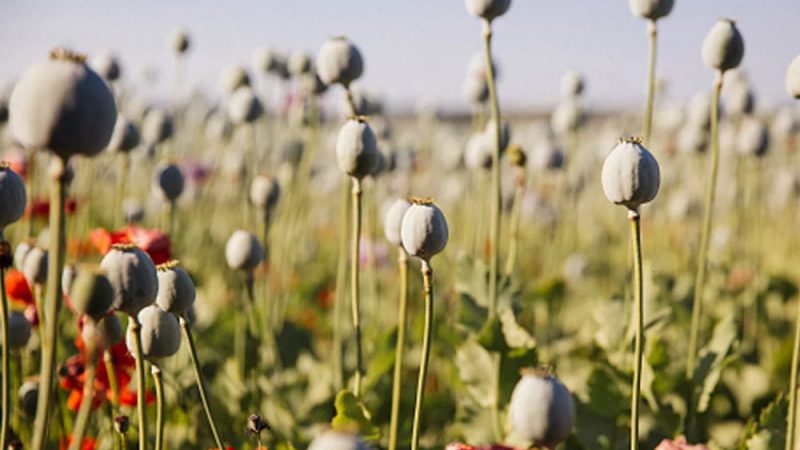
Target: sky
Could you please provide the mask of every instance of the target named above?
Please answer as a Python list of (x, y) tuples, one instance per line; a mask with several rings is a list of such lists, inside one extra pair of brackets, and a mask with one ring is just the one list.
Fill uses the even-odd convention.
[[(365, 73), (359, 84), (384, 96), (390, 108), (406, 108), (423, 99), (449, 109), (468, 109), (461, 90), (470, 57), (482, 50), (480, 21), (466, 12), (463, 0), (152, 0), (125, 1), (107, 0), (3, 0), (0, 26), (0, 83), (10, 82), (56, 46), (67, 46), (90, 55), (111, 50), (121, 57), (125, 78), (137, 82), (146, 67), (154, 68), (161, 74), (153, 94), (169, 97), (172, 68), (168, 37), (179, 26), (189, 31), (193, 40), (188, 62), (188, 83), (221, 96), (220, 73), (234, 64), (250, 64), (255, 48), (267, 46), (286, 52), (304, 50), (314, 55), (328, 36), (345, 34), (359, 47), (365, 60)], [(585, 75), (587, 82), (586, 101), (591, 108), (606, 109), (637, 106), (644, 101), (647, 53), (646, 22), (630, 14), (627, 0), (513, 0), (510, 12), (495, 21), (494, 51), (500, 67), (499, 96), (506, 109), (541, 110), (558, 103), (560, 78), (565, 71), (574, 68)], [(659, 77), (667, 81), (668, 90), (660, 100), (685, 101), (701, 90), (710, 90), (713, 74), (701, 61), (700, 46), (711, 25), (720, 17), (734, 18), (745, 39), (746, 52), (742, 67), (746, 70), (762, 106), (789, 102), (783, 88), (786, 68), (800, 50), (800, 0), (677, 0), (672, 15), (659, 21)]]

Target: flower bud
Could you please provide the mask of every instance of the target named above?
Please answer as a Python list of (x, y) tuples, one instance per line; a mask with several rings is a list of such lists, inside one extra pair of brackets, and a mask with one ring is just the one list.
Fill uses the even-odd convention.
[(312, 64), (310, 55), (304, 51), (299, 51), (291, 54), (287, 62), (287, 66), (289, 73), (295, 76), (299, 76), (311, 72)]
[(121, 70), (119, 62), (116, 56), (110, 53), (104, 53), (94, 57), (90, 62), (91, 67), (102, 77), (109, 82), (119, 79), (121, 74)]
[(509, 419), (514, 434), (531, 442), (535, 445), (550, 448), (554, 448), (568, 437), (572, 430), (574, 419), (574, 403), (571, 393), (554, 375), (538, 371), (526, 371), (513, 390), (509, 408)]
[(39, 382), (36, 380), (28, 380), (23, 383), (19, 389), (18, 394), (19, 401), (23, 415), (32, 419), (36, 413), (39, 391)]
[(654, 199), (658, 191), (660, 183), (660, 176), (659, 165), (651, 153), (643, 146), (638, 138), (622, 139), (615, 149), (609, 154), (604, 163), (601, 178), (603, 189), (607, 198), (613, 203), (625, 206), (632, 211), (637, 211), (639, 206)]
[(353, 81), (361, 77), (364, 67), (363, 59), (358, 49), (344, 36), (331, 37), (324, 43), (319, 52), (317, 59), (317, 73), (322, 82), (327, 85), (338, 83), (346, 87)]
[(173, 51), (177, 54), (182, 54), (186, 52), (190, 47), (190, 39), (188, 34), (185, 30), (179, 29), (173, 32), (170, 39), (170, 46)]
[(744, 56), (744, 42), (742, 37), (733, 20), (729, 19), (720, 19), (710, 30), (704, 41), (702, 49), (702, 56), (706, 65), (713, 69), (724, 71), (738, 67)]
[(84, 267), (78, 271), (76, 276), (69, 291), (70, 299), (72, 305), (76, 312), (87, 315), (95, 320), (99, 320), (102, 316), (106, 314), (111, 307), (114, 299), (114, 290), (106, 276), (100, 270)]
[(788, 94), (792, 96), (797, 99), (800, 99), (800, 55), (793, 59), (787, 71), (786, 80), (785, 84)]
[(569, 70), (561, 77), (561, 87), (562, 97), (569, 98), (579, 97), (583, 92), (585, 88), (585, 83), (583, 78), (580, 73), (574, 70)]
[(412, 204), (405, 198), (399, 198), (394, 201), (390, 207), (385, 217), (384, 224), (384, 232), (387, 240), (393, 245), (398, 246), (402, 244), (401, 239), (401, 231), (403, 219), (406, 212)]
[(356, 435), (349, 433), (331, 430), (322, 433), (313, 440), (307, 450), (369, 450), (369, 446)]
[(5, 227), (17, 221), (21, 217), (24, 212), (27, 200), (25, 185), (23, 180), (17, 173), (10, 169), (9, 165), (4, 162), (0, 162), (0, 235)]
[(39, 247), (33, 247), (27, 253), (22, 263), (22, 271), (30, 286), (34, 286), (36, 284), (42, 284), (46, 282), (48, 269), (48, 252)]
[(446, 219), (441, 210), (428, 199), (410, 198), (411, 204), (404, 216), (401, 227), (401, 239), (403, 246), (408, 254), (425, 260), (429, 260), (444, 249), (448, 241), (449, 231)]
[(230, 268), (237, 270), (251, 271), (266, 259), (266, 253), (264, 248), (254, 234), (244, 230), (237, 230), (231, 236), (227, 242), (225, 250), (225, 257)]
[(147, 113), (142, 124), (142, 138), (144, 143), (152, 145), (160, 144), (170, 138), (173, 133), (173, 124), (171, 116), (165, 111), (161, 109), (150, 109)]
[(155, 266), (149, 255), (139, 248), (132, 244), (115, 244), (102, 260), (100, 267), (106, 271), (106, 275), (114, 290), (114, 301), (112, 305), (115, 309), (122, 311), (129, 315), (137, 314), (142, 308), (153, 303), (156, 297), (158, 284)]
[(759, 120), (753, 117), (748, 116), (741, 122), (738, 136), (736, 149), (740, 154), (761, 157), (767, 153), (769, 145), (769, 130), (767, 126)]
[(32, 325), (22, 313), (15, 311), (11, 311), (8, 316), (8, 320), (9, 348), (12, 350), (20, 349), (26, 346), (31, 336)]
[(227, 107), (228, 116), (232, 123), (239, 124), (252, 123), (262, 116), (263, 112), (263, 107), (260, 101), (251, 88), (244, 86), (237, 89), (228, 100)]
[(637, 16), (655, 21), (670, 14), (671, 11), (674, 5), (674, 0), (629, 0), (630, 11)]
[(468, 12), (473, 15), (490, 21), (505, 14), (509, 8), (512, 0), (465, 0), (465, 5)]
[[(174, 315), (163, 310), (157, 305), (149, 305), (141, 310), (136, 317), (141, 325), (141, 332), (142, 353), (145, 359), (156, 360), (174, 355), (179, 350), (181, 339), (181, 332), (178, 320)], [(126, 340), (129, 351), (133, 354), (134, 347), (132, 327), (134, 322), (130, 320)]]
[(162, 309), (168, 312), (180, 315), (188, 309), (194, 304), (196, 294), (195, 285), (188, 273), (179, 265), (178, 261), (172, 261), (157, 266), (158, 284), (158, 292), (156, 300), (156, 304)]
[(108, 147), (109, 151), (122, 152), (129, 152), (135, 148), (139, 144), (140, 140), (139, 127), (134, 123), (127, 120), (120, 115), (117, 120)]
[(109, 142), (117, 115), (114, 97), (105, 81), (85, 64), (85, 57), (63, 49), (58, 49), (51, 52), (49, 59), (30, 68), (16, 84), (10, 99), (10, 128), (15, 139), (27, 148), (50, 150), (65, 160), (75, 154), (94, 155), (100, 152)]
[(250, 201), (260, 210), (268, 215), (273, 211), (277, 204), (280, 197), (281, 191), (280, 185), (275, 178), (265, 174), (260, 174), (255, 176), (251, 184), (250, 191)]
[(184, 189), (184, 178), (180, 169), (176, 164), (168, 162), (161, 162), (156, 168), (152, 183), (154, 191), (163, 198), (171, 202), (176, 200), (180, 196)]
[(376, 136), (367, 122), (358, 118), (354, 118), (347, 121), (340, 130), (337, 140), (336, 147), (337, 162), (341, 170), (351, 176), (360, 179), (371, 174), (377, 162), (378, 153)]

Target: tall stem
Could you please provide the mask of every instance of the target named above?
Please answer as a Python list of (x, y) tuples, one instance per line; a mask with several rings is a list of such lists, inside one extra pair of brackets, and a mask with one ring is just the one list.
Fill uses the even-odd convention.
[[(688, 349), (686, 375), (690, 380), (694, 372), (698, 345), (700, 323), (702, 311), (702, 298), (707, 268), (707, 255), (710, 239), (715, 193), (719, 162), (719, 139), (718, 135), (719, 119), (719, 103), (723, 80), (723, 73), (718, 70), (713, 86), (713, 95), (711, 107), (711, 157), (708, 182), (706, 189), (705, 208), (699, 253), (696, 265), (696, 274), (694, 290), (690, 338)], [(688, 414), (692, 417), (693, 413), (691, 409)]]
[(656, 67), (657, 45), (657, 26), (655, 20), (648, 20), (649, 49), (648, 89), (647, 100), (644, 117), (643, 132), (643, 142), (644, 146), (649, 148), (649, 143), (652, 127), (652, 122), (656, 85), (656, 78), (655, 73)]
[[(110, 401), (113, 407), (114, 414), (117, 414), (119, 406), (119, 393), (117, 381), (113, 363), (113, 358), (111, 352), (108, 350), (104, 350), (103, 357), (109, 384), (109, 388), (111, 391)], [(115, 416), (112, 414), (112, 421)]]
[(791, 372), (789, 390), (789, 395), (788, 416), (786, 434), (786, 450), (795, 450), (796, 433), (797, 405), (798, 377), (798, 365), (800, 362), (800, 304), (798, 304), (793, 347)]
[(217, 426), (212, 414), (212, 412), (206, 391), (205, 383), (203, 379), (192, 333), (191, 333), (188, 322), (185, 317), (181, 315), (179, 321), (185, 338), (187, 342), (194, 371), (196, 382), (205, 414), (215, 442), (218, 449), (225, 449), (220, 438)]
[(132, 331), (134, 338), (134, 356), (136, 365), (137, 381), (137, 406), (139, 441), (139, 450), (146, 450), (147, 446), (146, 398), (145, 362), (143, 358), (141, 336), (141, 325), (136, 316), (132, 316), (128, 319), (132, 321)]
[(357, 398), (361, 399), (361, 388), (363, 372), (363, 361), (361, 335), (360, 301), (359, 294), (359, 262), (361, 211), (361, 196), (362, 194), (360, 178), (352, 177), (352, 225), (351, 248), (351, 311), (355, 337), (356, 353), (356, 368), (354, 386), (354, 394)]
[(94, 385), (96, 370), (96, 366), (95, 362), (96, 352), (94, 346), (89, 346), (86, 367), (86, 375), (83, 388), (82, 397), (72, 434), (72, 439), (69, 446), (69, 450), (80, 450), (83, 438), (88, 422), (89, 415), (91, 411), (91, 406), (94, 396)]
[(510, 221), (509, 236), (509, 248), (506, 261), (505, 272), (508, 276), (512, 275), (517, 257), (519, 241), (519, 227), (521, 204), (525, 189), (525, 172), (524, 168), (518, 168), (519, 171), (517, 175), (515, 192), (513, 202)]
[(49, 227), (50, 233), (50, 251), (48, 259), (47, 292), (45, 323), (45, 338), (42, 346), (43, 362), (40, 373), (40, 388), (34, 425), (34, 433), (31, 446), (31, 450), (41, 450), (45, 447), (52, 409), (56, 355), (56, 346), (58, 342), (58, 315), (62, 300), (61, 276), (64, 264), (65, 238), (64, 206), (65, 198), (65, 161), (57, 156), (53, 156), (51, 171), (52, 178), (51, 182)]
[(432, 269), (428, 261), (422, 260), (421, 272), (422, 271), (424, 295), (425, 311), (425, 317), (422, 353), (418, 379), (412, 431), (412, 445), (411, 450), (418, 450), (419, 446), (420, 428), (420, 422), (424, 397), (425, 382), (426, 382), (431, 349), (431, 340), (433, 320), (433, 301), (432, 278)]
[(345, 300), (344, 292), (345, 292), (347, 269), (347, 238), (348, 218), (350, 198), (346, 182), (344, 182), (342, 188), (341, 231), (339, 243), (336, 280), (333, 319), (333, 360), (334, 382), (337, 390), (344, 388), (344, 370), (342, 336), (342, 322), (341, 318)]
[(398, 263), (400, 278), (400, 295), (398, 313), (398, 326), (393, 379), (392, 399), (390, 423), (389, 450), (396, 450), (397, 448), (399, 415), (401, 396), (403, 360), (406, 329), (407, 311), (407, 301), (408, 257), (404, 247), (398, 246)]
[(124, 202), (126, 189), (129, 160), (129, 155), (125, 152), (121, 152), (118, 156), (118, 177), (116, 199), (113, 214), (113, 223), (115, 227), (118, 227), (120, 223), (120, 219), (123, 215), (122, 209), (122, 205)]
[(160, 367), (156, 364), (151, 364), (151, 373), (153, 377), (156, 393), (157, 410), (156, 427), (156, 431), (155, 450), (161, 450), (163, 447), (164, 418), (165, 408), (163, 380)]
[(629, 211), (628, 215), (631, 226), (631, 234), (634, 269), (634, 293), (636, 329), (634, 355), (635, 359), (632, 386), (631, 417), (631, 450), (638, 450), (639, 425), (639, 413), (641, 378), (643, 346), (643, 329), (644, 325), (643, 312), (643, 285), (641, 239), (640, 216), (637, 211)]
[[(0, 448), (7, 449), (9, 422), (11, 413), (10, 388), (10, 355), (8, 326), (9, 316), (8, 302), (5, 289), (5, 276), (6, 268), (0, 265), (0, 292), (2, 292), (2, 302), (0, 305), (0, 325), (2, 328), (2, 365), (3, 369), (2, 386), (2, 417), (0, 420)], [(0, 229), (0, 243), (5, 246), (6, 242), (4, 241), (2, 229)]]

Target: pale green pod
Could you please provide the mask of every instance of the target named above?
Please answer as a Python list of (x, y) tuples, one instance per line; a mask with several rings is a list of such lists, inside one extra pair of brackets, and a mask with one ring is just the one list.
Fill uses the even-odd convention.
[(112, 53), (103, 53), (91, 58), (90, 65), (101, 77), (110, 82), (118, 80), (122, 73), (120, 64), (118, 58)]
[(465, 0), (465, 7), (470, 14), (477, 16), (490, 21), (505, 14), (508, 10), (511, 4), (511, 0)]
[(26, 254), (22, 263), (22, 271), (30, 286), (37, 284), (42, 284), (46, 282), (48, 270), (48, 252), (40, 247), (34, 246)]
[(175, 201), (182, 193), (184, 189), (185, 183), (184, 177), (179, 167), (173, 163), (164, 161), (160, 163), (156, 168), (152, 181), (153, 190), (163, 198), (169, 201)]
[(323, 45), (318, 53), (317, 62), (317, 73), (320, 79), (324, 84), (329, 85), (337, 83), (346, 87), (363, 75), (364, 63), (361, 54), (357, 48), (344, 36), (336, 36), (328, 39)]
[(190, 38), (187, 32), (183, 29), (179, 29), (174, 31), (170, 37), (170, 46), (173, 52), (177, 54), (181, 54), (185, 53), (189, 50), (190, 46)]
[(738, 67), (743, 58), (745, 49), (743, 38), (733, 20), (725, 18), (715, 23), (704, 40), (702, 48), (702, 56), (706, 65), (713, 69), (724, 71)]
[(287, 63), (287, 67), (290, 74), (294, 76), (300, 76), (311, 72), (312, 66), (311, 56), (306, 51), (296, 51), (290, 55)]
[(412, 203), (404, 215), (401, 227), (401, 238), (402, 244), (408, 254), (428, 261), (434, 256), (443, 251), (447, 244), (449, 236), (448, 224), (444, 215), (440, 209), (429, 200), (425, 199), (411, 199)]
[(759, 157), (763, 157), (768, 152), (770, 140), (769, 130), (765, 123), (754, 117), (748, 116), (742, 120), (739, 128), (738, 137), (736, 141), (736, 149), (739, 154)]
[(171, 261), (171, 262), (157, 266), (158, 284), (158, 293), (156, 299), (156, 304), (162, 309), (168, 312), (180, 315), (189, 309), (195, 303), (196, 291), (195, 284), (189, 275), (183, 268), (179, 266), (177, 261)]
[(642, 145), (640, 139), (623, 139), (608, 156), (603, 164), (601, 179), (604, 192), (607, 198), (613, 203), (625, 206), (632, 211), (637, 211), (640, 205), (652, 201), (657, 195), (660, 184), (660, 172), (658, 163), (651, 153)]
[(794, 98), (800, 99), (800, 55), (799, 55), (793, 59), (788, 68), (785, 83), (787, 93)]
[(281, 189), (277, 179), (265, 174), (259, 174), (253, 178), (250, 189), (250, 202), (266, 214), (270, 214), (276, 207), (281, 194)]
[(21, 312), (13, 311), (9, 313), (8, 319), (9, 347), (12, 350), (17, 350), (26, 346), (32, 334), (32, 328), (31, 324), (25, 316)]
[(538, 371), (526, 371), (513, 390), (509, 408), (509, 421), (514, 434), (538, 446), (543, 446), (550, 449), (554, 448), (569, 436), (573, 428), (575, 412), (574, 401), (570, 392), (554, 375)]
[(629, 0), (630, 11), (637, 16), (655, 21), (670, 14), (674, 5), (674, 0)]
[(28, 69), (15, 86), (10, 99), (10, 127), (13, 137), (26, 148), (50, 150), (65, 160), (76, 154), (91, 156), (97, 154), (108, 144), (115, 124), (117, 112), (114, 97), (109, 87), (101, 77), (84, 63), (84, 57), (65, 50), (54, 50), (49, 60), (39, 63)]
[[(180, 347), (181, 339), (181, 330), (178, 320), (175, 315), (165, 311), (155, 304), (143, 308), (137, 315), (141, 328), (140, 332), (141, 336), (142, 354), (145, 359), (154, 361), (174, 355)], [(126, 343), (129, 350), (133, 355), (134, 349), (132, 326), (134, 321), (130, 320), (126, 337)]]
[(73, 309), (80, 314), (84, 314), (96, 320), (98, 320), (108, 312), (112, 305), (114, 298), (114, 290), (108, 278), (100, 270), (85, 267), (78, 269), (77, 274), (68, 291)]
[(242, 86), (235, 91), (228, 100), (227, 105), (228, 116), (232, 123), (239, 125), (253, 122), (260, 118), (264, 112), (262, 104), (251, 88), (247, 86)]
[(390, 207), (384, 219), (384, 233), (386, 238), (392, 245), (397, 246), (401, 245), (401, 231), (403, 219), (407, 211), (411, 206), (411, 202), (404, 198), (399, 198), (394, 201)]
[(20, 219), (24, 212), (27, 200), (25, 184), (21, 177), (12, 170), (6, 163), (0, 162), (0, 236), (4, 228)]
[(250, 78), (246, 70), (242, 67), (237, 65), (237, 66), (230, 67), (222, 73), (221, 81), (221, 85), (226, 93), (232, 93), (241, 87), (247, 87), (251, 86)]
[(346, 174), (360, 179), (371, 174), (377, 162), (377, 139), (372, 129), (366, 121), (354, 118), (347, 121), (339, 132), (336, 144), (336, 155), (339, 168)]
[(164, 110), (157, 108), (149, 110), (145, 115), (141, 132), (143, 141), (148, 144), (155, 145), (162, 143), (171, 137), (173, 133), (173, 123), (171, 115)]
[(115, 244), (105, 256), (101, 262), (101, 268), (105, 270), (109, 281), (114, 289), (114, 301), (112, 305), (114, 309), (124, 312), (129, 315), (135, 315), (143, 308), (153, 303), (157, 293), (158, 283), (155, 265), (149, 255), (139, 248), (132, 244)]
[(125, 119), (125, 118), (120, 115), (117, 120), (109, 143), (108, 148), (110, 151), (127, 153), (136, 148), (140, 141), (140, 135), (138, 126), (134, 123)]
[(322, 433), (313, 440), (307, 450), (369, 450), (370, 447), (355, 434), (331, 430)]
[(583, 77), (577, 70), (569, 70), (561, 77), (561, 92), (563, 97), (570, 98), (579, 97), (584, 92), (585, 86), (585, 82)]
[(231, 236), (227, 242), (225, 250), (225, 256), (229, 267), (236, 270), (251, 271), (266, 259), (266, 251), (254, 234), (244, 230), (237, 230)]

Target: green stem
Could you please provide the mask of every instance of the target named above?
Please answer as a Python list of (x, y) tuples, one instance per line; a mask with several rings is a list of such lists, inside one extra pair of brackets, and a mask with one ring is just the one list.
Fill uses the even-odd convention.
[(112, 422), (115, 417), (113, 414), (117, 414), (119, 407), (119, 393), (116, 375), (114, 368), (112, 355), (109, 350), (104, 350), (103, 357), (109, 382), (109, 386), (111, 393), (110, 401), (113, 407)]
[(337, 390), (341, 390), (344, 386), (344, 370), (341, 322), (342, 310), (345, 300), (344, 293), (346, 284), (347, 258), (347, 234), (350, 196), (345, 182), (342, 187), (342, 202), (341, 217), (340, 221), (341, 225), (341, 235), (339, 241), (335, 294), (335, 300), (333, 315), (333, 360), (334, 384)]
[(631, 210), (628, 215), (630, 221), (634, 269), (634, 302), (636, 326), (634, 358), (635, 356), (632, 386), (631, 415), (631, 450), (638, 450), (640, 396), (643, 348), (643, 329), (644, 325), (643, 314), (643, 283), (640, 217), (639, 212)]
[(645, 147), (649, 147), (649, 143), (652, 127), (652, 121), (654, 104), (656, 87), (656, 78), (655, 73), (656, 67), (657, 45), (657, 28), (655, 20), (648, 20), (649, 49), (648, 89), (643, 128), (643, 143)]
[(68, 450), (79, 450), (84, 436), (91, 410), (91, 406), (94, 395), (94, 384), (96, 371), (95, 368), (95, 349), (89, 345), (86, 368), (86, 375), (82, 393), (82, 397), (72, 434), (72, 439)]
[(516, 186), (511, 213), (509, 235), (509, 249), (506, 261), (505, 272), (507, 276), (511, 276), (513, 273), (517, 257), (519, 241), (519, 224), (522, 198), (525, 191), (525, 173), (524, 168), (519, 168), (516, 182)]
[(53, 156), (51, 171), (53, 177), (51, 185), (51, 204), (49, 221), (50, 239), (50, 251), (48, 259), (46, 314), (40, 317), (40, 325), (45, 327), (45, 338), (42, 344), (43, 365), (40, 372), (40, 388), (34, 425), (34, 433), (31, 446), (31, 450), (41, 450), (46, 446), (47, 436), (52, 409), (56, 360), (56, 346), (58, 342), (58, 315), (62, 300), (61, 276), (64, 264), (65, 238), (64, 206), (65, 198), (65, 161), (57, 156)]
[(407, 311), (407, 299), (408, 295), (407, 291), (408, 275), (408, 256), (403, 247), (399, 245), (398, 250), (398, 264), (400, 276), (400, 297), (398, 315), (398, 326), (393, 379), (392, 399), (390, 423), (389, 450), (397, 450), (399, 414), (401, 398), (402, 376), (402, 364), (403, 360), (406, 329)]
[(165, 407), (163, 379), (161, 375), (161, 368), (156, 364), (151, 364), (151, 372), (154, 382), (156, 393), (157, 410), (155, 450), (161, 450), (163, 446), (164, 420)]
[(794, 338), (793, 347), (791, 372), (789, 390), (789, 395), (788, 416), (786, 434), (786, 450), (794, 450), (796, 438), (797, 398), (798, 384), (798, 365), (800, 362), (800, 304), (798, 304)]
[(346, 93), (348, 105), (350, 106), (351, 112), (353, 116), (357, 116), (359, 113), (358, 109), (355, 103), (354, 97), (352, 91), (349, 86), (345, 86)]
[(132, 325), (131, 330), (134, 337), (134, 356), (136, 364), (137, 382), (137, 404), (138, 426), (139, 434), (138, 438), (139, 442), (139, 450), (146, 450), (147, 446), (146, 398), (145, 362), (143, 358), (141, 336), (141, 325), (135, 316), (131, 316)]
[(225, 449), (220, 438), (217, 426), (214, 419), (206, 391), (205, 383), (203, 379), (193, 337), (188, 322), (182, 314), (179, 318), (180, 325), (189, 348), (190, 356), (194, 371), (196, 382), (205, 414), (215, 442), (218, 449)]
[(120, 224), (120, 218), (123, 217), (122, 206), (124, 202), (126, 189), (129, 160), (129, 155), (125, 152), (121, 152), (118, 156), (118, 180), (116, 198), (113, 214), (113, 223), (116, 229)]
[[(10, 389), (10, 355), (8, 326), (9, 316), (8, 302), (5, 289), (5, 267), (0, 267), (0, 292), (2, 292), (2, 304), (0, 304), (0, 326), (2, 326), (2, 364), (3, 368), (2, 387), (2, 417), (0, 425), (0, 448), (7, 449), (9, 422), (11, 412)], [(0, 229), (0, 242), (4, 242), (2, 229)]]
[(360, 306), (359, 289), (359, 260), (361, 217), (361, 200), (362, 192), (360, 178), (352, 177), (352, 224), (351, 247), (351, 311), (355, 337), (356, 355), (356, 368), (354, 384), (354, 394), (359, 400), (361, 397), (361, 389), (363, 373), (363, 357), (362, 350)]
[(423, 280), (425, 311), (425, 318), (422, 353), (418, 378), (415, 406), (412, 431), (412, 445), (411, 450), (418, 450), (419, 446), (420, 428), (420, 422), (424, 397), (424, 392), (431, 350), (431, 342), (433, 323), (433, 305), (432, 270), (429, 261), (423, 259), (421, 269)]

